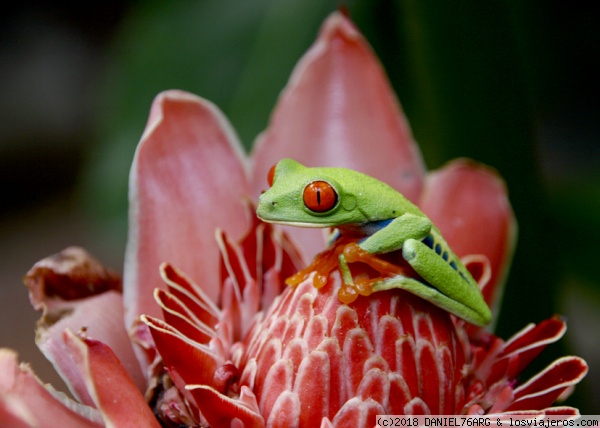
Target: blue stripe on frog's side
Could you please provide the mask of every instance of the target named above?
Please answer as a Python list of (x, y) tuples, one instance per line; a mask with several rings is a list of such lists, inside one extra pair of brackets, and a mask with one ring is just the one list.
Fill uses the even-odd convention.
[[(375, 233), (389, 225), (395, 218), (383, 220), (363, 223), (355, 225), (352, 229), (357, 232), (365, 235), (365, 238)], [(344, 225), (344, 228), (348, 229), (348, 225)]]
[(388, 219), (379, 221), (367, 222), (358, 224), (354, 224), (344, 225), (337, 227), (332, 235), (329, 239), (329, 243), (331, 243), (338, 239), (341, 235), (342, 231), (352, 233), (365, 236), (357, 242), (361, 243), (363, 241), (375, 233), (389, 225), (394, 219), (393, 219)]
[(434, 235), (435, 234), (429, 234), (422, 242), (426, 245), (433, 250), (439, 255), (456, 271), (468, 282), (469, 281), (465, 273), (460, 270), (456, 260), (454, 260), (455, 255), (450, 252), (447, 247), (447, 244), (438, 241)]

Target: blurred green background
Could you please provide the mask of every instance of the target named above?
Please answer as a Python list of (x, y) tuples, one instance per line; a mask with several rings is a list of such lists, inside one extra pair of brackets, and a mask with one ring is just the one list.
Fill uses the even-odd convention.
[[(126, 232), (127, 176), (135, 147), (143, 131), (153, 97), (163, 89), (180, 88), (214, 101), (231, 120), (246, 148), (250, 148), (256, 135), (267, 126), (269, 114), (294, 65), (312, 43), (324, 18), (341, 4), (337, 1), (243, 0), (91, 2), (79, 4), (23, 2), (9, 6), (2, 18), (0, 45), (0, 246), (0, 345), (15, 348), (46, 380), (59, 383), (33, 345), (34, 314), (20, 279), (34, 262), (71, 244), (82, 245), (114, 269), (122, 269)], [(519, 225), (519, 240), (506, 290), (497, 332), (505, 339), (526, 325), (559, 313), (567, 317), (569, 329), (565, 338), (547, 349), (526, 374), (532, 374), (565, 353), (582, 355), (591, 366), (589, 375), (566, 404), (579, 406), (583, 414), (600, 414), (600, 334), (600, 282), (598, 248), (600, 240), (599, 48), (600, 36), (592, 3), (575, 5), (564, 2), (478, 1), (445, 2), (349, 0), (343, 4), (380, 58), (399, 97), (430, 170), (455, 157), (471, 157), (494, 167), (505, 177)]]

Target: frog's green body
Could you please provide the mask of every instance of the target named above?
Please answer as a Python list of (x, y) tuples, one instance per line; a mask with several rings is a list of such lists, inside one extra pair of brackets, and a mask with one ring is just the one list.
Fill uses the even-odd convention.
[[(381, 254), (402, 249), (403, 257), (423, 279), (423, 281), (399, 275), (377, 282), (373, 291), (397, 288), (405, 289), (471, 323), (483, 326), (491, 321), (491, 313), (482, 296), (477, 283), (448, 245), (439, 231), (422, 211), (394, 189), (386, 184), (369, 176), (352, 170), (340, 168), (308, 168), (291, 159), (283, 159), (275, 166), (272, 187), (260, 196), (257, 212), (258, 217), (268, 222), (305, 227), (337, 228), (342, 233), (356, 233), (365, 237), (358, 243), (359, 247), (371, 254)], [(352, 276), (343, 253), (340, 257), (340, 267), (345, 283), (352, 282)]]

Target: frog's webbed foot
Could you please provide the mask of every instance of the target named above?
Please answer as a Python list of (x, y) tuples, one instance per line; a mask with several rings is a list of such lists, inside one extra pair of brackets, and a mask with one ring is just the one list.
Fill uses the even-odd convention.
[[(350, 303), (356, 299), (358, 295), (367, 296), (375, 292), (374, 285), (386, 278), (401, 275), (407, 272), (405, 268), (382, 259), (376, 255), (370, 253), (359, 246), (355, 241), (345, 245), (343, 251), (339, 256), (339, 267), (341, 274), (343, 283), (338, 294), (338, 298), (345, 303)], [(380, 274), (375, 279), (367, 275), (360, 275), (354, 277), (349, 267), (349, 263), (358, 263), (356, 262), (364, 263)]]
[(314, 288), (321, 288), (327, 285), (330, 281), (330, 274), (339, 267), (339, 257), (349, 240), (343, 237), (338, 237), (333, 244), (324, 251), (316, 255), (311, 263), (305, 268), (285, 280), (285, 283), (290, 286), (295, 287), (307, 279), (314, 272), (312, 280)]

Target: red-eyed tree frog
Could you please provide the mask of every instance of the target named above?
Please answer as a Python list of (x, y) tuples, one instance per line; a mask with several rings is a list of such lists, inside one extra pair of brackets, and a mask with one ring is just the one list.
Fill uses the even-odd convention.
[[(475, 325), (484, 326), (490, 322), (491, 314), (477, 283), (445, 241), (440, 232), (423, 212), (392, 187), (372, 177), (349, 169), (324, 167), (309, 168), (291, 159), (282, 159), (271, 169), (268, 179), (271, 187), (260, 196), (256, 215), (265, 222), (304, 227), (335, 228), (342, 234), (352, 234), (361, 236), (358, 246), (371, 255), (382, 254), (400, 250), (403, 257), (420, 277), (419, 279), (401, 275), (383, 279), (375, 284), (372, 291), (378, 291), (397, 288), (406, 290)], [(353, 284), (353, 279), (345, 254), (341, 253), (339, 257), (339, 266), (344, 284)]]

